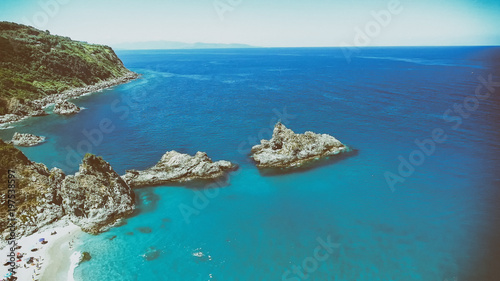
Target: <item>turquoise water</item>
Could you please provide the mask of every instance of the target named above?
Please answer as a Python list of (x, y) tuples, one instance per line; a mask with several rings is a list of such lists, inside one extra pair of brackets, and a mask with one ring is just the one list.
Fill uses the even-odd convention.
[[(127, 67), (144, 75), (141, 79), (76, 100), (76, 104), (85, 108), (80, 114), (70, 117), (49, 116), (27, 120), (14, 129), (0, 130), (0, 136), (6, 140), (16, 131), (45, 135), (48, 142), (36, 147), (21, 149), (33, 160), (74, 173), (83, 153), (90, 152), (103, 156), (121, 175), (128, 168), (142, 169), (154, 165), (166, 151), (174, 149), (186, 153), (204, 151), (215, 160), (225, 159), (239, 164), (240, 168), (225, 181), (205, 186), (170, 186), (136, 189), (138, 212), (123, 225), (98, 236), (85, 235), (79, 249), (91, 252), (92, 260), (76, 268), (76, 280), (440, 280), (497, 280), (499, 213), (498, 200), (500, 151), (498, 123), (500, 111), (498, 91), (480, 102), (455, 130), (456, 121), (446, 122), (442, 114), (473, 95), (480, 82), (477, 76), (499, 81), (499, 48), (366, 48), (348, 64), (340, 49), (275, 49), (118, 52)], [(259, 172), (248, 159), (249, 148), (263, 138), (269, 138), (272, 127), (278, 119), (297, 132), (311, 131), (331, 134), (354, 149), (353, 153), (337, 161), (322, 163), (311, 169), (289, 174), (270, 175)], [(385, 177), (386, 171), (398, 175), (399, 156), (407, 158), (419, 148), (414, 141), (431, 138), (434, 129), (442, 129), (446, 136), (410, 175), (390, 188)], [(338, 244), (320, 260), (313, 258), (321, 240)], [(294, 272), (293, 267), (307, 266), (307, 276)]]

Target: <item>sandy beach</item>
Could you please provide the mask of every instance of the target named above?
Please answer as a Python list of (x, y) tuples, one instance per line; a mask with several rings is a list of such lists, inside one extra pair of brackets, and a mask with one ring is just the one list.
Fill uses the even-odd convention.
[[(15, 276), (20, 280), (37, 280), (44, 281), (73, 280), (73, 273), (78, 261), (75, 257), (80, 254), (75, 254), (74, 246), (78, 237), (82, 232), (79, 227), (69, 222), (61, 221), (48, 226), (33, 234), (20, 239), (16, 242), (21, 248), (16, 250), (16, 254), (21, 252), (22, 256), (21, 261), (16, 260), (17, 272)], [(0, 278), (5, 278), (9, 271), (10, 266), (3, 265), (7, 260), (7, 256), (10, 251), (9, 247), (4, 247), (0, 252), (2, 259), (2, 265), (0, 271)], [(47, 243), (43, 244), (39, 241), (43, 237)], [(31, 249), (37, 249), (34, 253)]]

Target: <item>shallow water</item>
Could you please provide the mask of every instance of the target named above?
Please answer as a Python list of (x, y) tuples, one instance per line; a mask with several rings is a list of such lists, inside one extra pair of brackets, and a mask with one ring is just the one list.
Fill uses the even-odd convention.
[[(166, 151), (173, 149), (185, 153), (204, 151), (215, 160), (225, 159), (239, 164), (241, 169), (231, 174), (227, 182), (216, 183), (208, 188), (174, 186), (137, 189), (138, 212), (123, 225), (98, 236), (85, 235), (81, 250), (90, 252), (93, 259), (74, 270), (77, 280), (128, 280), (288, 280), (371, 280), (496, 280), (494, 260), (498, 260), (499, 194), (499, 90), (476, 106), (455, 130), (456, 121), (446, 122), (442, 114), (473, 95), (480, 82), (477, 76), (499, 81), (499, 48), (366, 48), (348, 63), (340, 49), (330, 48), (167, 51), (130, 51), (118, 53), (128, 68), (143, 74), (141, 79), (76, 100), (75, 104), (87, 108), (79, 114), (69, 117), (52, 116), (28, 119), (13, 129), (0, 130), (0, 136), (7, 140), (16, 130), (47, 136), (47, 142), (39, 146), (21, 149), (33, 160), (60, 167), (66, 172), (76, 172), (82, 154), (89, 151), (102, 156), (122, 175), (126, 169), (141, 169), (154, 165)], [(358, 152), (342, 159), (304, 171), (271, 176), (259, 172), (248, 159), (250, 148), (262, 138), (269, 138), (274, 123), (279, 119), (296, 132), (310, 131), (331, 134)], [(446, 136), (444, 143), (435, 143), (434, 151), (420, 160), (413, 173), (391, 189), (384, 175), (388, 171), (398, 175), (399, 155), (406, 159), (419, 148), (415, 141), (431, 138), (434, 129), (442, 129)], [(322, 262), (313, 258), (320, 239), (337, 244)], [(310, 272), (305, 276), (293, 272), (293, 265), (301, 266), (304, 262)], [(149, 261), (141, 256), (150, 251), (160, 256)]]

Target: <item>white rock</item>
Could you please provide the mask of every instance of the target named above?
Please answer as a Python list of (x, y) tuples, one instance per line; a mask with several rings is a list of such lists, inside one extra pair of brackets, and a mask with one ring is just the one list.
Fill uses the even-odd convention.
[(143, 171), (129, 170), (122, 178), (132, 187), (160, 185), (161, 184), (176, 182), (184, 182), (197, 179), (214, 179), (223, 176), (226, 172), (236, 168), (236, 165), (224, 160), (214, 162), (203, 152), (197, 152), (193, 157), (187, 154), (183, 154), (175, 151), (169, 151), (163, 155), (161, 159), (155, 166)]
[(12, 144), (18, 146), (34, 146), (45, 141), (45, 137), (41, 136), (38, 136), (30, 134), (26, 134), (18, 133), (16, 132), (13, 137), (11, 141)]
[(78, 113), (80, 110), (80, 108), (74, 104), (65, 100), (63, 101), (58, 101), (55, 105), (53, 111), (54, 113), (62, 115), (69, 115)]
[(296, 134), (291, 130), (285, 127), (282, 123), (278, 122), (275, 126), (271, 140), (261, 140), (261, 144), (252, 147), (252, 157), (256, 162), (258, 167), (265, 168), (283, 168), (299, 166), (303, 163), (343, 152), (349, 149), (334, 137), (326, 134), (318, 134), (308, 131), (303, 134)]

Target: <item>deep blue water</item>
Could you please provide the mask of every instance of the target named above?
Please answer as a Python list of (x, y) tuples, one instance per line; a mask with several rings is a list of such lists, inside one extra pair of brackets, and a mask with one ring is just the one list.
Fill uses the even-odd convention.
[[(500, 131), (500, 87), (490, 87), (490, 96), (474, 100), (475, 90), (481, 83), (478, 77), (500, 82), (500, 48), (477, 47), (459, 48), (430, 48), (365, 48), (348, 62), (339, 48), (218, 50), (130, 51), (118, 53), (126, 66), (142, 75), (141, 79), (75, 100), (75, 104), (87, 108), (73, 117), (48, 116), (25, 121), (15, 129), (0, 130), (0, 136), (7, 140), (15, 131), (35, 133), (49, 138), (43, 145), (22, 149), (32, 160), (63, 168), (67, 172), (75, 172), (84, 152), (91, 152), (102, 156), (122, 175), (126, 169), (141, 169), (154, 165), (166, 151), (173, 150), (191, 154), (204, 150), (214, 160), (225, 159), (239, 164), (241, 168), (218, 187), (202, 188), (175, 186), (136, 189), (139, 212), (122, 226), (97, 236), (85, 235), (79, 249), (91, 252), (92, 260), (77, 267), (76, 276), (79, 280), (419, 280), (498, 280), (499, 243)], [(269, 138), (272, 126), (279, 119), (296, 132), (312, 131), (331, 134), (357, 151), (340, 160), (296, 173), (270, 176), (259, 172), (248, 159), (249, 148), (263, 138)], [(431, 139), (435, 130), (444, 132), (446, 138), (425, 156), (415, 142)], [(416, 162), (412, 175), (398, 175), (399, 155), (408, 160), (411, 154)], [(324, 260), (319, 261), (313, 257), (321, 239), (340, 244), (328, 252), (321, 250)], [(159, 258), (149, 261), (142, 256), (151, 246), (158, 250)], [(388, 172), (401, 177), (391, 190), (385, 176)], [(293, 273), (293, 265), (302, 267), (305, 261), (307, 276)], [(465, 102), (467, 107), (461, 114), (455, 106)], [(140, 227), (151, 227), (152, 233), (141, 233)], [(442, 116), (448, 110), (452, 110), (448, 122)], [(488, 88), (482, 87), (478, 93), (488, 93)]]

